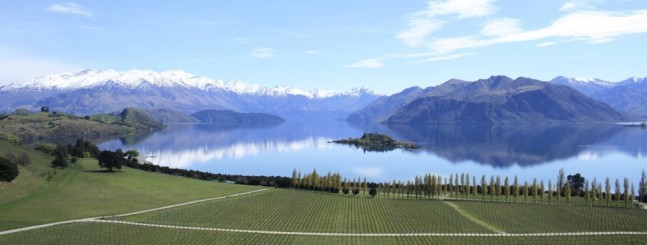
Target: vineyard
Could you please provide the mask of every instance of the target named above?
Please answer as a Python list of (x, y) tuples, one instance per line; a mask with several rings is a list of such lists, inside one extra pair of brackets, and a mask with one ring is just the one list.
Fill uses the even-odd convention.
[[(185, 244), (284, 244), (289, 243), (306, 244), (354, 243), (406, 244), (456, 243), (460, 244), (485, 243), (509, 244), (528, 243), (556, 244), (625, 243), (640, 243), (647, 237), (647, 211), (635, 209), (561, 205), (505, 203), (459, 200), (429, 200), (374, 198), (367, 196), (350, 196), (301, 190), (275, 189), (138, 214), (72, 223), (8, 234), (0, 236), (0, 244), (81, 244), (85, 243), (122, 244), (180, 243)], [(572, 232), (585, 232), (576, 235)]]
[(131, 244), (637, 244), (644, 241), (645, 236), (616, 235), (594, 236), (547, 236), (537, 237), (533, 236), (513, 237), (502, 236), (486, 237), (475, 237), (454, 235), (437, 237), (423, 236), (373, 237), (347, 236), (318, 236), (296, 235), (277, 235), (208, 231), (136, 226), (121, 224), (99, 223), (77, 223), (0, 236), (0, 244)]

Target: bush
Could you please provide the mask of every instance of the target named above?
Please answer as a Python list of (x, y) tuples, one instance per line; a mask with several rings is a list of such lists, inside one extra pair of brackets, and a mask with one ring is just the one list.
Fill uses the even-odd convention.
[(2, 181), (9, 182), (13, 180), (18, 176), (19, 172), (17, 164), (12, 162), (7, 159), (0, 157), (0, 181)]
[(52, 144), (40, 144), (34, 149), (43, 152), (50, 155), (54, 155), (54, 153), (56, 149), (56, 145)]

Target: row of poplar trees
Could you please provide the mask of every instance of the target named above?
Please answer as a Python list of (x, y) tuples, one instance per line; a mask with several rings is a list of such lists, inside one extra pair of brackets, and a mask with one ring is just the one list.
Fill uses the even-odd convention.
[[(315, 169), (312, 173), (302, 174), (295, 169), (292, 176), (292, 184), (294, 188), (323, 191), (347, 194), (370, 193), (373, 197), (378, 191), (386, 198), (444, 199), (476, 199), (489, 201), (548, 203), (563, 203), (559, 198), (564, 198), (569, 205), (573, 196), (583, 197), (585, 205), (605, 206), (619, 206), (630, 207), (633, 200), (635, 191), (633, 184), (629, 185), (629, 180), (625, 177), (622, 186), (618, 179), (615, 180), (615, 188), (613, 192), (610, 178), (606, 178), (603, 189), (602, 183), (595, 179), (590, 182), (577, 174), (578, 180), (577, 182), (570, 175), (567, 179), (562, 168), (560, 169), (555, 186), (549, 179), (547, 187), (543, 180), (533, 179), (532, 184), (525, 181), (521, 185), (516, 175), (512, 181), (506, 176), (503, 180), (498, 176), (490, 176), (489, 181), (484, 174), (477, 183), (477, 177), (466, 174), (457, 174), (444, 177), (428, 174), (421, 176), (416, 176), (414, 180), (405, 182), (393, 180), (392, 182), (376, 183), (368, 183), (366, 178), (349, 180), (341, 177), (339, 173), (329, 173), (323, 176), (319, 175)], [(647, 199), (647, 176), (643, 170), (643, 175), (640, 183), (638, 199)]]

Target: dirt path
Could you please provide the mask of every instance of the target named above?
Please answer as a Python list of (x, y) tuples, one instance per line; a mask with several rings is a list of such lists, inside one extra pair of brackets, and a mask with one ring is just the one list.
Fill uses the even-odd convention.
[(464, 217), (482, 226), (483, 227), (496, 233), (505, 233), (504, 231), (484, 221), (479, 219), (468, 212), (468, 211), (464, 210), (454, 203), (444, 201), (444, 203), (451, 207)]

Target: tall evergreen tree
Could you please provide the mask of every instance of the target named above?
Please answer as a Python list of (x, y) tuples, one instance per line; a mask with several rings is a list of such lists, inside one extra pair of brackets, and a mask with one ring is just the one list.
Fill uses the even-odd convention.
[(497, 175), (496, 180), (495, 189), (497, 198), (497, 202), (498, 201), (501, 199), (499, 198), (502, 191), (501, 189), (502, 189), (500, 176)]
[(478, 194), (478, 185), (476, 181), (475, 176), (472, 176), (473, 190), (472, 189), (473, 196), (475, 199)]
[(595, 206), (595, 202), (597, 198), (597, 193), (596, 180), (595, 177), (591, 183), (591, 191), (590, 189), (591, 194), (591, 198), (592, 206)]

